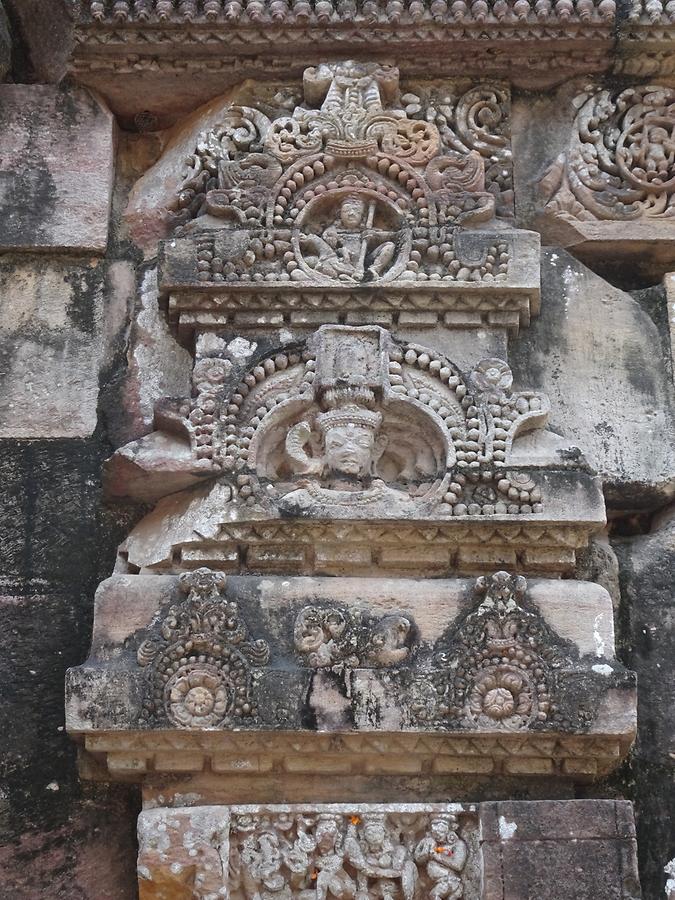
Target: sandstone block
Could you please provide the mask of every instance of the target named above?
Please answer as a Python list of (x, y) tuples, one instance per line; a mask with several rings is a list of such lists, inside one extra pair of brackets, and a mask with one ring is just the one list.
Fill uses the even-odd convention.
[[(259, 799), (264, 773), (284, 771), (293, 775), (418, 775), (487, 774), (498, 769), (516, 777), (558, 774), (561, 759), (598, 762), (598, 770), (609, 771), (629, 748), (636, 727), (633, 677), (615, 660), (611, 598), (603, 588), (590, 583), (526, 579), (503, 572), (478, 579), (436, 579), (263, 576), (232, 576), (202, 568), (179, 576), (117, 575), (102, 584), (97, 596), (91, 657), (84, 666), (69, 671), (67, 727), (103, 762), (106, 754), (154, 757), (154, 772), (199, 772), (207, 762), (214, 771), (249, 773), (251, 798)], [(207, 613), (207, 631), (195, 632)], [(199, 639), (200, 656), (189, 651)], [(138, 770), (138, 781), (154, 778)], [(464, 677), (454, 677), (451, 660)]]
[(564, 251), (547, 248), (542, 257), (542, 314), (513, 344), (510, 361), (516, 378), (545, 391), (551, 401), (550, 426), (576, 444), (603, 478), (606, 497), (613, 506), (633, 508), (670, 498), (675, 485), (675, 447), (671, 438), (675, 424), (675, 396), (666, 364), (659, 356), (660, 338), (656, 324), (630, 295), (610, 285)]
[(672, 166), (662, 145), (664, 135), (654, 123), (672, 127), (673, 90), (667, 86), (633, 84), (611, 89), (606, 85), (573, 79), (554, 93), (533, 101), (514, 103), (514, 172), (519, 220), (541, 232), (544, 244), (565, 248), (593, 268), (611, 278), (622, 277), (634, 285), (654, 283), (673, 267), (675, 226), (668, 211), (673, 197)]
[(109, 352), (118, 329), (123, 326), (133, 282), (124, 263), (117, 264), (109, 269), (98, 259), (72, 260), (5, 255), (0, 257), (0, 373), (3, 378), (3, 390), (0, 396), (0, 437), (29, 438), (83, 437), (92, 434), (96, 428), (99, 391), (99, 372), (109, 359)]
[(486, 869), (491, 875), (484, 898), (509, 898), (544, 897), (548, 900), (567, 900), (571, 895), (577, 900), (639, 900), (641, 895), (637, 871), (636, 849), (631, 804), (620, 801), (576, 801), (506, 802), (480, 805)]
[[(639, 900), (640, 890), (636, 872), (636, 853), (630, 804), (607, 800), (463, 804), (451, 803), (355, 803), (227, 806), (223, 805), (181, 806), (146, 809), (139, 817), (139, 878), (142, 897), (184, 897), (184, 884), (199, 884), (201, 897), (229, 896), (237, 900), (246, 896), (241, 883), (253, 888), (261, 882), (259, 848), (272, 848), (264, 878), (291, 896), (304, 896), (297, 885), (307, 883), (306, 896), (321, 896), (326, 881), (349, 890), (359, 881), (360, 897), (403, 896), (416, 900), (432, 896), (437, 887), (452, 888), (454, 897), (513, 900), (537, 897), (555, 900)], [(384, 853), (389, 865), (383, 871), (380, 861)]]
[(0, 5), (0, 82), (9, 70), (11, 63), (11, 55), (12, 43), (8, 19), (1, 2)]
[(113, 118), (109, 111), (85, 90), (73, 88), (57, 88), (45, 85), (5, 85), (0, 85), (0, 206), (6, 211), (0, 222), (0, 250), (62, 250), (101, 253), (105, 250), (108, 238), (108, 222), (112, 191), (115, 143)]

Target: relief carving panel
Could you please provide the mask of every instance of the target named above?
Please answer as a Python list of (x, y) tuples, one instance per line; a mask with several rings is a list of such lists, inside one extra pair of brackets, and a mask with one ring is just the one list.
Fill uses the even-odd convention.
[(260, 639), (251, 642), (235, 601), (224, 601), (221, 594), (227, 580), (223, 574), (202, 570), (180, 576), (180, 588), (186, 599), (170, 608), (153, 635), (142, 642), (137, 651), (138, 664), (148, 670), (148, 695), (144, 705), (145, 712), (153, 722), (164, 717), (173, 725), (179, 727), (217, 727), (233, 721), (256, 716), (255, 683), (259, 678), (258, 669), (269, 661), (270, 651), (267, 642)]
[[(160, 287), (171, 299), (171, 315), (183, 324), (226, 322), (228, 310), (276, 309), (283, 313), (316, 306), (316, 290), (326, 293), (319, 305), (329, 314), (333, 307), (372, 308), (363, 295), (344, 295), (347, 288), (389, 286), (386, 299), (377, 295), (374, 303), (409, 309), (450, 309), (471, 302), (477, 308), (509, 310), (524, 323), (538, 305), (538, 240), (535, 234), (506, 227), (513, 219), (512, 164), (510, 142), (510, 94), (506, 85), (412, 85), (413, 90), (401, 93), (398, 69), (380, 64), (347, 61), (311, 67), (304, 72), (304, 103), (294, 106), (286, 91), (278, 94), (276, 117), (268, 104), (224, 107), (221, 121), (200, 135), (167, 220), (175, 235), (160, 246)], [(471, 295), (471, 301), (458, 295), (459, 286)]]
[(647, 85), (618, 91), (602, 90), (581, 94), (573, 101), (578, 110), (566, 154), (558, 160), (540, 186), (550, 197), (546, 208), (557, 214), (584, 220), (614, 220), (627, 222), (647, 218), (673, 218), (673, 196), (675, 189), (675, 92), (669, 87)]
[(608, 900), (636, 900), (640, 897), (632, 805), (624, 801), (587, 800), (583, 801), (519, 801), (487, 802), (474, 805), (452, 803), (322, 804), (147, 807), (139, 817), (139, 883), (141, 900), (150, 898), (208, 900), (225, 897), (241, 900), (340, 898), (394, 900), (483, 900), (494, 897), (531, 897), (533, 889), (548, 900), (568, 900), (570, 892), (569, 870), (574, 870), (574, 896)]

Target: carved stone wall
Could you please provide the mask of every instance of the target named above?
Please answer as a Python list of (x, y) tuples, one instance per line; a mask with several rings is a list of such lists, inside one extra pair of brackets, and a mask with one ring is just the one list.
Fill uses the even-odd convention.
[(671, 346), (675, 132), (670, 11), (663, 3), (616, 4), (610, 0), (390, 0), (56, 0), (0, 2), (0, 473), (0, 584), (3, 759), (0, 768), (0, 859), (4, 890), (16, 900), (128, 900), (151, 897), (250, 900), (526, 900), (639, 900), (673, 891), (673, 688), (671, 591), (675, 397)]

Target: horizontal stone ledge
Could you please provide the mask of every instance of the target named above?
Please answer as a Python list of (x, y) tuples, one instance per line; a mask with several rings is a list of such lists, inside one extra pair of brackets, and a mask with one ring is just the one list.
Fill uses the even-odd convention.
[[(428, 781), (441, 776), (544, 777), (569, 778), (579, 782), (590, 781), (615, 769), (630, 747), (630, 736), (588, 734), (585, 738), (583, 752), (571, 758), (565, 744), (565, 736), (547, 736), (539, 741), (536, 735), (477, 735), (469, 741), (462, 737), (425, 735), (379, 734), (376, 747), (369, 740), (369, 735), (336, 735), (288, 734), (246, 735), (183, 734), (179, 743), (172, 734), (119, 735), (109, 734), (84, 737), (83, 761), (93, 763), (81, 766), (82, 777), (114, 780), (152, 783), (156, 777), (205, 774), (241, 778), (249, 785), (250, 796), (263, 796), (269, 786), (297, 776), (329, 776), (337, 785), (351, 778), (367, 779), (418, 777)], [(392, 752), (383, 752), (386, 745)]]

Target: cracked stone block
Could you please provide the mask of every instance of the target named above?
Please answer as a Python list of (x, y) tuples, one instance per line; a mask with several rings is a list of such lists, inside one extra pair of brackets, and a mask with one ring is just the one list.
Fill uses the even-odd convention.
[(15, 250), (27, 251), (58, 250), (104, 253), (108, 240), (108, 223), (112, 192), (115, 144), (114, 121), (109, 111), (87, 91), (79, 88), (60, 88), (44, 85), (0, 84), (0, 205), (6, 212), (0, 223), (0, 251)]
[[(68, 672), (67, 728), (118, 778), (152, 781), (152, 772), (200, 772), (215, 756), (222, 771), (244, 754), (259, 760), (257, 781), (265, 782), (264, 772), (396, 775), (490, 771), (529, 776), (561, 774), (583, 778), (613, 769), (630, 745), (635, 727), (634, 682), (615, 658), (611, 599), (604, 589), (590, 583), (526, 579), (503, 572), (481, 578), (429, 580), (226, 576), (203, 568), (178, 576), (115, 575), (97, 593), (92, 653), (86, 664)], [(289, 743), (280, 740), (278, 730), (296, 738)], [(244, 748), (230, 744), (240, 736), (247, 742)]]

